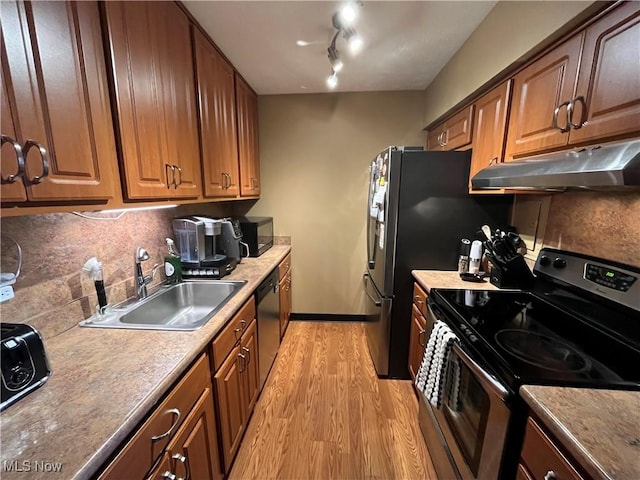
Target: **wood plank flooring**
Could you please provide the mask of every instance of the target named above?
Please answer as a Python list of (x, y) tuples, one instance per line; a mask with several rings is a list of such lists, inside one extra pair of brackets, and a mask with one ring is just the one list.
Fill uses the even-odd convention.
[(256, 406), (229, 477), (230, 480), (247, 479), (437, 479), (417, 421), (418, 404), (410, 381), (378, 380), (368, 351), (363, 324), (353, 323), (291, 321), (275, 363)]

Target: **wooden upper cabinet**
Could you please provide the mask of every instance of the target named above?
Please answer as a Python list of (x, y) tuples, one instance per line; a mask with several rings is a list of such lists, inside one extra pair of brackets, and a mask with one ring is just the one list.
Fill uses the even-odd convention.
[(239, 157), (240, 171), (240, 192), (241, 196), (260, 196), (260, 175), (258, 137), (258, 117), (257, 96), (245, 81), (238, 75), (236, 75), (236, 95)]
[(580, 143), (620, 135), (634, 135), (640, 133), (640, 2), (625, 2), (586, 30), (583, 51), (577, 85), (572, 120), (573, 126), (569, 138), (570, 143)]
[(637, 136), (640, 131), (640, 58), (637, 47), (640, 43), (640, 4), (636, 2), (621, 2), (592, 24), (516, 75), (514, 79), (514, 93), (510, 116), (507, 149), (507, 160), (514, 156), (521, 156), (570, 145), (584, 145), (608, 139)]
[(507, 162), (514, 156), (566, 145), (568, 140), (567, 107), (572, 97), (579, 63), (583, 34), (578, 34), (523, 70), (514, 77), (514, 90), (509, 123), (506, 157)]
[(220, 55), (216, 49), (201, 32), (193, 27), (194, 46), (196, 61), (200, 129), (200, 140), (201, 144), (204, 194), (207, 197), (237, 197), (240, 193), (239, 181), (238, 146), (236, 119), (235, 84), (233, 67)]
[(473, 133), (473, 146), (469, 180), (481, 170), (492, 164), (503, 161), (505, 141), (506, 137), (508, 108), (511, 90), (511, 80), (508, 81), (490, 91), (475, 102), (475, 113)]
[(470, 144), (472, 140), (473, 105), (465, 108), (448, 119), (442, 124), (435, 127), (428, 133), (427, 140), (427, 150), (438, 151), (446, 151), (455, 150)]
[(172, 2), (121, 2), (112, 1), (103, 3), (106, 14), (112, 71), (114, 80), (122, 164), (127, 198), (134, 199), (197, 197), (200, 193), (199, 151), (197, 133), (197, 120), (189, 22), (184, 13)]
[(2, 201), (76, 201), (105, 202), (116, 195), (118, 180), (117, 161), (101, 34), (98, 2), (2, 2), (1, 12), (2, 44), (2, 134), (14, 140), (21, 147), (25, 160), (25, 171), (18, 171), (17, 156), (11, 142), (7, 138), (2, 148)]

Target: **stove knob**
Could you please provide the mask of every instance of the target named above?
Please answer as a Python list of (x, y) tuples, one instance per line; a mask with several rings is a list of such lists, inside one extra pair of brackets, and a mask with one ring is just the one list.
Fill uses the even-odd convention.
[(554, 267), (560, 269), (562, 269), (566, 267), (567, 263), (565, 259), (558, 257), (554, 259), (553, 265)]
[(539, 262), (541, 266), (547, 266), (551, 264), (551, 260), (548, 256), (544, 255), (540, 257), (540, 262)]

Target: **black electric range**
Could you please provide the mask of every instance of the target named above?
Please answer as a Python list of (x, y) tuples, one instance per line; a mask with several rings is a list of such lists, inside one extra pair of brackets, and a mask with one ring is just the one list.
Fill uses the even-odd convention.
[(640, 390), (640, 269), (592, 257), (551, 249), (543, 249), (534, 269), (537, 279), (536, 285), (528, 291), (499, 291), (432, 289), (430, 295), (431, 307), (441, 312), (447, 323), (467, 349), (512, 392), (516, 393), (519, 386), (525, 384), (559, 385)]

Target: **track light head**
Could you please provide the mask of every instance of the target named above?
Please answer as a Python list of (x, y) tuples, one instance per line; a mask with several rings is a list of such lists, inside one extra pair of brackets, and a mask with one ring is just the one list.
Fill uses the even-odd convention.
[(335, 89), (338, 83), (338, 78), (335, 71), (333, 69), (331, 75), (327, 78), (326, 82), (329, 89)]
[(344, 30), (344, 37), (347, 43), (349, 50), (352, 55), (359, 53), (362, 49), (363, 45), (363, 41), (359, 34), (352, 28)]

